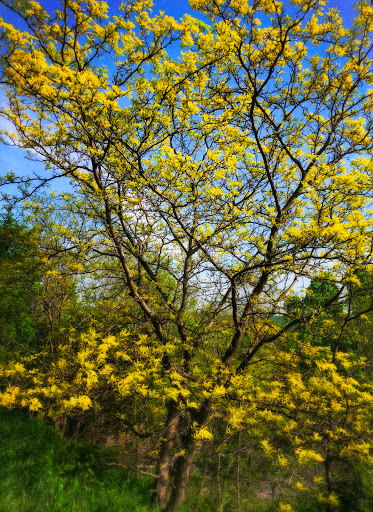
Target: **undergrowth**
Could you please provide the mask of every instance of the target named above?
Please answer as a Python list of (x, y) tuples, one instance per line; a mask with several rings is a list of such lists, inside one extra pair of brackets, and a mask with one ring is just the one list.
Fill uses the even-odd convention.
[(31, 418), (21, 411), (11, 411), (0, 408), (0, 512), (146, 512), (155, 511), (150, 502), (150, 488), (152, 484), (149, 478), (143, 477), (137, 479), (119, 467), (105, 466), (102, 462), (105, 452), (95, 447), (62, 439), (58, 432), (38, 418)]

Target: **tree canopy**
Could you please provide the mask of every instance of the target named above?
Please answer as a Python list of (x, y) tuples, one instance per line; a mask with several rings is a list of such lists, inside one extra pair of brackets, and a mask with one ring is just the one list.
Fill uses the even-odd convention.
[[(28, 28), (24, 33), (3, 20), (0, 25), (2, 82), (6, 90), (8, 106), (1, 108), (2, 116), (14, 126), (14, 133), (3, 131), (3, 142), (27, 149), (31, 158), (41, 160), (37, 185), (59, 175), (70, 178), (75, 193), (60, 196), (73, 217), (84, 220), (73, 228), (58, 226), (64, 233), (66, 249), (79, 255), (81, 262), (104, 257), (108, 269), (124, 284), (127, 304), (147, 320), (141, 327), (110, 338), (92, 333), (80, 339), (84, 349), (62, 344), (59, 353), (76, 353), (76, 368), (65, 369), (56, 361), (33, 390), (30, 404), (33, 409), (48, 408), (49, 398), (70, 393), (70, 406), (84, 410), (96, 407), (89, 392), (102, 378), (113, 385), (112, 396), (132, 397), (147, 402), (152, 427), (157, 434), (157, 499), (162, 508), (173, 511), (182, 504), (191, 467), (202, 441), (213, 436), (208, 426), (224, 407), (228, 425), (241, 424), (246, 416), (240, 405), (245, 396), (248, 403), (256, 380), (252, 367), (257, 357), (299, 327), (332, 310), (339, 311), (339, 328), (372, 308), (368, 303), (354, 309), (345, 306), (363, 285), (359, 272), (369, 272), (372, 261), (372, 90), (372, 44), (373, 10), (368, 2), (359, 2), (353, 28), (345, 29), (337, 10), (327, 8), (323, 0), (297, 0), (282, 3), (275, 0), (190, 0), (197, 14), (176, 20), (163, 13), (152, 17), (149, 0), (130, 0), (121, 4), (121, 16), (109, 17), (107, 3), (94, 0), (63, 0), (60, 10), (50, 14), (39, 2), (28, 0), (0, 0), (23, 19)], [(295, 291), (327, 270), (330, 286), (313, 307), (289, 310), (288, 300)], [(33, 185), (32, 177), (19, 178), (10, 172), (2, 182)], [(122, 421), (141, 434), (142, 425), (122, 411)], [(26, 400), (19, 387), (12, 385), (13, 402)], [(330, 371), (337, 369), (335, 357), (321, 354)], [(56, 370), (67, 379), (51, 377)], [(198, 20), (199, 11), (208, 22)]]

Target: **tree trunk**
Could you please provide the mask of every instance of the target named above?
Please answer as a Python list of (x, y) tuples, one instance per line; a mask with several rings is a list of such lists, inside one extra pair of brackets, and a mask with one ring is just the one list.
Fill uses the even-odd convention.
[(205, 462), (204, 468), (201, 480), (199, 489), (198, 496), (200, 496), (203, 494), (204, 490), (204, 486), (207, 472), (208, 464), (209, 463)]
[(218, 498), (219, 508), (219, 512), (222, 512), (223, 507), (222, 498), (222, 493), (220, 476), (221, 472), (221, 452), (219, 452), (218, 455), (217, 475), (217, 488)]
[(196, 443), (195, 441), (191, 447), (190, 445), (188, 452), (182, 455), (177, 456), (175, 463), (173, 474), (170, 498), (165, 509), (168, 512), (172, 512), (180, 508), (184, 501), (188, 482), (192, 465), (197, 449)]
[[(166, 512), (172, 512), (180, 508), (184, 501), (186, 495), (186, 491), (193, 462), (198, 449), (199, 443), (194, 436), (194, 429), (196, 422), (201, 428), (208, 418), (210, 407), (209, 401), (205, 401), (197, 412), (191, 415), (190, 420), (187, 427), (183, 421), (181, 416), (182, 412), (177, 409), (175, 404), (170, 407), (167, 421), (166, 432), (168, 434), (161, 449), (158, 467), (157, 498), (158, 503), (162, 510)], [(179, 453), (174, 456), (173, 452), (176, 447), (179, 448)]]
[(241, 430), (239, 430), (238, 435), (237, 457), (236, 462), (236, 504), (237, 512), (241, 512), (241, 507), (240, 486), (240, 461), (241, 439)]
[(178, 429), (180, 421), (180, 412), (177, 408), (175, 403), (173, 401), (169, 407), (167, 419), (157, 465), (157, 481), (155, 493), (155, 499), (158, 505), (161, 509), (165, 509), (170, 498), (171, 488), (170, 474), (173, 466), (173, 449), (175, 440), (178, 436)]
[[(332, 459), (329, 453), (327, 453), (327, 454), (324, 461), (325, 474), (325, 478), (327, 487), (328, 495), (329, 497), (333, 492), (331, 470)], [(332, 512), (332, 507), (330, 503), (328, 503), (326, 507), (327, 512)]]

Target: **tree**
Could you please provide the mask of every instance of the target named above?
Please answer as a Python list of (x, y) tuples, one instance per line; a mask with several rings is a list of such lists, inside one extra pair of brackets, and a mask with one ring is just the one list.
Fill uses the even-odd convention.
[[(39, 177), (42, 182), (57, 174), (70, 177), (78, 198), (72, 207), (86, 218), (91, 243), (111, 257), (121, 273), (133, 303), (148, 320), (148, 335), (138, 339), (145, 346), (155, 346), (157, 371), (168, 390), (157, 416), (160, 427), (156, 497), (164, 510), (175, 510), (183, 502), (192, 464), (202, 440), (212, 436), (207, 426), (215, 414), (215, 402), (240, 397), (251, 378), (250, 365), (257, 353), (306, 320), (302, 314), (281, 326), (272, 317), (282, 313), (284, 300), (297, 281), (317, 275), (324, 267), (332, 267), (337, 292), (319, 307), (320, 311), (339, 301), (358, 270), (372, 263), (370, 210), (372, 166), (369, 155), (372, 148), (371, 41), (373, 10), (367, 2), (360, 2), (353, 29), (344, 29), (337, 10), (324, 11), (322, 0), (294, 0), (291, 6), (272, 0), (191, 0), (191, 6), (205, 15), (208, 24), (186, 15), (179, 23), (163, 14), (151, 18), (148, 0), (131, 0), (121, 5), (122, 15), (109, 21), (105, 2), (64, 0), (61, 9), (51, 16), (38, 2), (25, 0), (0, 0), (22, 18), (29, 29), (22, 33), (6, 22), (1, 22), (1, 63), (9, 106), (1, 111), (17, 130), (3, 140), (29, 150), (31, 158), (40, 158), (49, 173)], [(174, 45), (182, 45), (180, 60), (174, 60), (166, 52)], [(23, 181), (10, 174), (4, 182)]]
[(32, 347), (37, 348), (37, 340), (38, 328), (34, 315), (37, 303), (37, 298), (41, 285), (42, 273), (42, 255), (38, 247), (38, 242), (40, 234), (37, 228), (29, 229), (10, 214), (5, 214), (0, 222), (0, 344), (2, 356), (7, 351), (16, 350), (21, 351), (28, 350)]
[[(367, 498), (366, 492), (368, 488), (361, 483), (355, 495), (349, 479), (361, 479), (359, 472), (364, 464), (367, 476), (371, 475), (371, 427), (370, 412), (373, 399), (371, 380), (366, 379), (364, 370), (369, 370), (369, 363), (354, 353), (350, 354), (340, 351), (336, 353), (329, 347), (312, 345), (309, 339), (300, 338), (296, 341), (301, 350), (273, 351), (257, 363), (255, 371), (262, 382), (253, 401), (257, 404), (259, 415), (266, 419), (272, 432), (272, 439), (269, 443), (264, 439), (265, 450), (276, 460), (281, 458), (294, 460), (292, 468), (298, 475), (297, 487), (313, 505), (309, 510), (323, 510), (330, 512), (335, 509), (350, 510), (351, 502), (354, 510), (366, 510), (364, 502)], [(336, 322), (334, 334), (338, 340), (340, 332), (340, 326)], [(314, 472), (306, 471), (306, 467), (315, 467)], [(303, 502), (302, 510), (307, 508)]]

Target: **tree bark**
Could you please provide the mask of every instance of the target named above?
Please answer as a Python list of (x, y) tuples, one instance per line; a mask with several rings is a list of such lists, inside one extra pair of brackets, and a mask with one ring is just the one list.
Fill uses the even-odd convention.
[(173, 474), (170, 497), (166, 507), (166, 512), (172, 512), (181, 507), (185, 499), (186, 491), (192, 466), (197, 449), (196, 442), (194, 442), (192, 446), (189, 447), (188, 453), (180, 455), (176, 458)]
[(157, 482), (155, 492), (155, 498), (158, 505), (161, 509), (165, 509), (170, 498), (171, 490), (171, 473), (173, 462), (173, 451), (175, 440), (178, 436), (178, 429), (180, 422), (180, 412), (173, 401), (169, 407), (167, 419), (157, 465)]
[(219, 452), (218, 455), (217, 475), (217, 488), (218, 498), (219, 508), (219, 512), (222, 512), (223, 507), (222, 496), (221, 482), (220, 478), (221, 468), (221, 452)]
[(204, 468), (201, 480), (199, 489), (198, 496), (200, 496), (203, 494), (204, 490), (204, 485), (206, 477), (207, 472), (208, 464), (209, 463), (205, 462)]
[[(189, 479), (194, 459), (200, 442), (196, 440), (194, 430), (196, 422), (200, 428), (206, 423), (210, 410), (210, 403), (207, 399), (201, 406), (199, 410), (191, 414), (190, 421), (188, 425), (183, 424), (180, 411), (175, 408), (177, 413), (175, 417), (175, 411), (170, 410), (168, 419), (169, 431), (171, 435), (168, 442), (165, 442), (160, 454), (157, 488), (158, 505), (166, 512), (172, 512), (180, 508), (185, 499), (187, 486)], [(179, 453), (175, 455), (172, 454), (176, 444), (179, 449)]]
[[(327, 454), (324, 461), (325, 474), (325, 478), (327, 487), (328, 496), (330, 496), (333, 492), (332, 480), (331, 473), (331, 469), (332, 459), (329, 453), (327, 453)], [(327, 504), (326, 508), (327, 512), (332, 512), (332, 507), (330, 503), (327, 503)]]
[(236, 504), (237, 512), (241, 512), (241, 507), (240, 486), (240, 461), (241, 439), (241, 430), (239, 430), (238, 435), (238, 440), (236, 466)]

